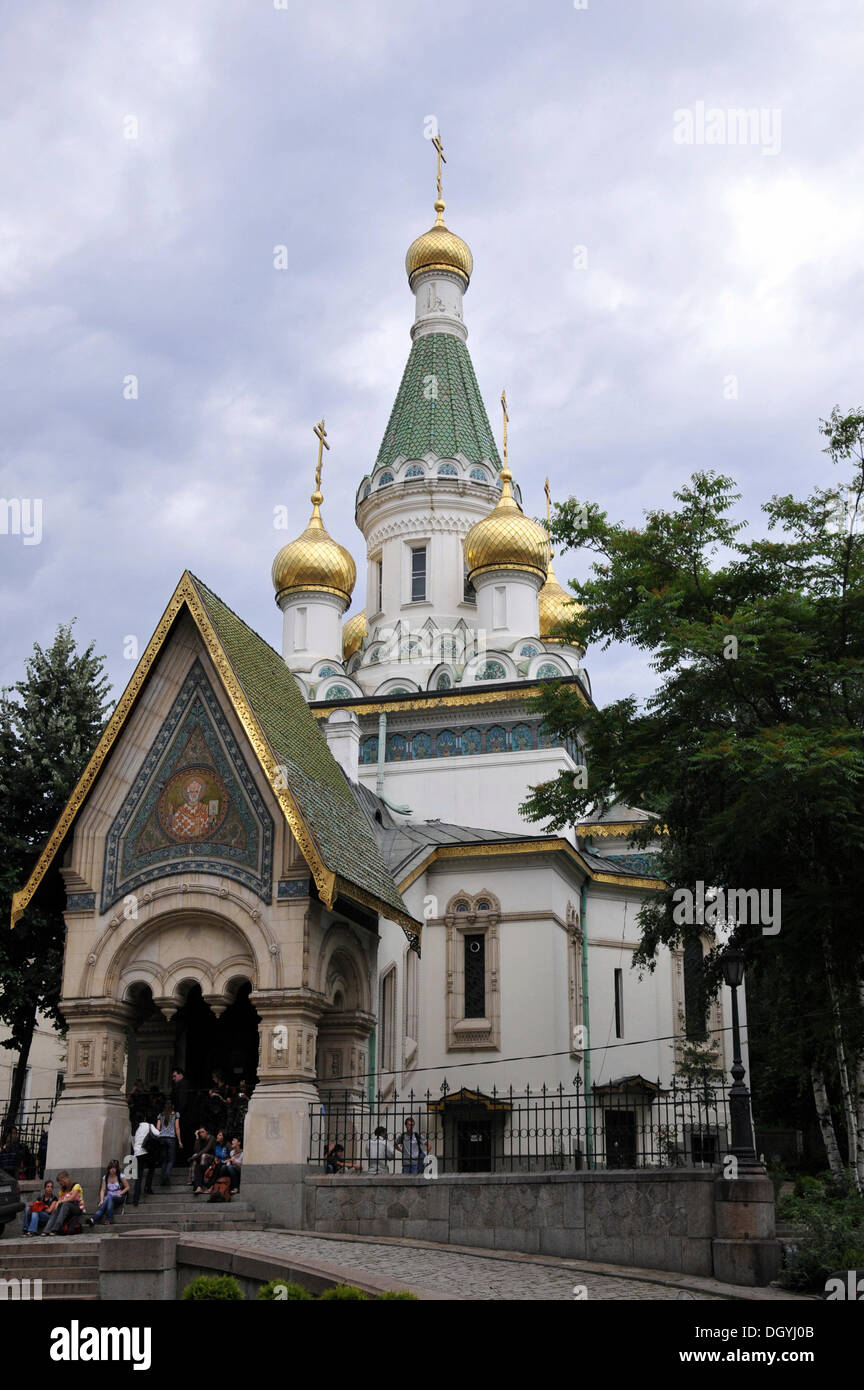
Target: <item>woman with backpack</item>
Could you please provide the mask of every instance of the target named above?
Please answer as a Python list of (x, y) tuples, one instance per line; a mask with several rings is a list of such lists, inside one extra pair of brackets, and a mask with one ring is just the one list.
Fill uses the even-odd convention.
[(155, 1126), (147, 1120), (142, 1120), (135, 1131), (133, 1138), (133, 1155), (136, 1160), (136, 1175), (133, 1188), (132, 1205), (137, 1208), (141, 1196), (142, 1180), (146, 1176), (144, 1195), (152, 1195), (154, 1170), (160, 1151), (159, 1135)]

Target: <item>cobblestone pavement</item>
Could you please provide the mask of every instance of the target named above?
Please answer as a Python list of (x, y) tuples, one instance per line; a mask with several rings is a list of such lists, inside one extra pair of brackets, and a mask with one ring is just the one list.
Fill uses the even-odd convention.
[[(283, 1252), (288, 1256), (339, 1265), (392, 1279), (393, 1289), (412, 1285), (470, 1300), (574, 1300), (574, 1285), (586, 1286), (588, 1300), (678, 1300), (681, 1290), (665, 1285), (603, 1275), (520, 1260), (468, 1255), (442, 1248), (414, 1247), (268, 1230), (256, 1232), (201, 1233), (202, 1241)], [(717, 1296), (698, 1292), (686, 1295), (700, 1301), (717, 1301)]]

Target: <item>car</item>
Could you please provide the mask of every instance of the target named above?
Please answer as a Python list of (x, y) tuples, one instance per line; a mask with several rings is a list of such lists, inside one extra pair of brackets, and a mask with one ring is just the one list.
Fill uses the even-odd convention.
[(24, 1210), (25, 1203), (20, 1200), (19, 1188), (17, 1179), (13, 1174), (6, 1171), (0, 1170), (0, 1236), (2, 1236), (5, 1225)]

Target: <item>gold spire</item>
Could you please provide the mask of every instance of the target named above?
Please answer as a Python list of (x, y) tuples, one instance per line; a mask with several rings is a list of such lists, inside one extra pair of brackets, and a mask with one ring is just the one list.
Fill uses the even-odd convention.
[[(578, 603), (560, 584), (554, 571), (553, 564), (554, 554), (551, 550), (546, 580), (538, 595), (539, 636), (548, 641), (564, 641), (561, 637), (554, 634), (556, 629), (561, 627), (575, 616), (576, 612), (584, 611), (584, 606)], [(544, 486), (546, 501), (546, 513), (547, 535), (551, 522), (551, 501), (550, 482), (547, 475)]]
[(440, 132), (433, 137), (431, 142), (436, 152), (437, 166), (436, 184), (437, 194), (434, 206), (437, 217), (432, 228), (415, 239), (406, 254), (406, 267), (410, 285), (415, 275), (423, 271), (442, 271), (457, 274), (467, 288), (473, 269), (473, 257), (467, 243), (447, 228), (444, 219), (445, 203), (443, 197), (442, 164), (446, 162)]
[(521, 570), (535, 573), (545, 581), (549, 562), (549, 542), (547, 534), (540, 525), (524, 515), (512, 491), (511, 484), (513, 475), (509, 467), (508, 442), (509, 415), (505, 391), (502, 391), (503, 431), (502, 453), (504, 462), (500, 475), (502, 486), (500, 498), (491, 512), (470, 529), (463, 543), (465, 557), (470, 581), (478, 574), (495, 570)]
[(356, 579), (356, 566), (349, 552), (330, 537), (324, 526), (320, 510), (323, 497), (321, 486), (324, 448), (330, 450), (323, 418), (312, 429), (318, 440), (318, 454), (315, 475), (315, 488), (310, 499), (314, 507), (306, 531), (280, 550), (273, 563), (272, 578), (278, 602), (286, 592), (310, 591), (331, 593), (350, 602)]

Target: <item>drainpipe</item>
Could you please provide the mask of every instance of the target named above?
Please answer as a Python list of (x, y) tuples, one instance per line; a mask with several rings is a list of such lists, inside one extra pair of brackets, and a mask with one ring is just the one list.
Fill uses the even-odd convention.
[(380, 799), (383, 795), (384, 777), (384, 768), (386, 748), (387, 715), (383, 712), (379, 715), (378, 736), (378, 753), (376, 787), (376, 794)]
[(582, 975), (583, 1023), (585, 1031), (584, 1074), (586, 1112), (586, 1158), (588, 1169), (593, 1169), (593, 1136), (592, 1129), (593, 1117), (590, 1098), (591, 1092), (590, 1012), (589, 1007), (587, 915), (587, 879), (582, 885), (580, 897), (580, 922), (582, 930)]
[(379, 799), (392, 810), (399, 814), (412, 815), (412, 808), (405, 805), (400, 805), (391, 802), (383, 795), (386, 749), (387, 713), (381, 713), (379, 717), (378, 734), (378, 753), (376, 783), (376, 794)]

